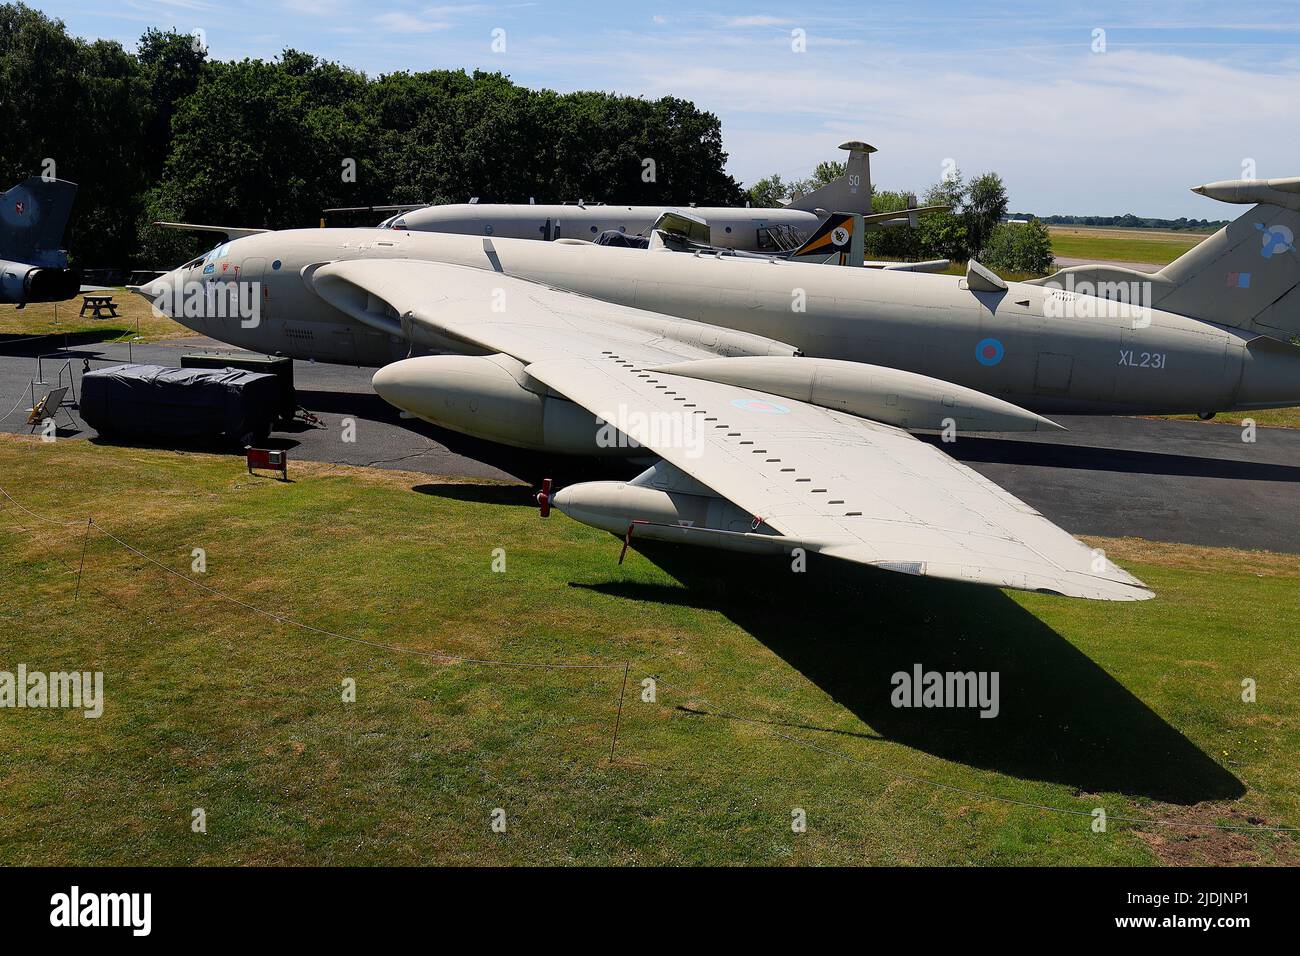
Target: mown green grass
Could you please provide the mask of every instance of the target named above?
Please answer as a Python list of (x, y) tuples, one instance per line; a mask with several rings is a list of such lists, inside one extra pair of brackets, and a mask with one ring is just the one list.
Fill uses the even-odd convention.
[(1049, 227), (1052, 238), (1053, 255), (1090, 260), (1168, 264), (1199, 243), (1206, 236), (1201, 234), (1181, 235), (1165, 233), (1150, 235), (1135, 235), (1133, 230), (1107, 230), (1076, 227)]
[[(1300, 825), (1297, 560), (1110, 541), (1109, 551), (1158, 591), (1156, 601), (1108, 605), (958, 586), (815, 562), (800, 576), (787, 565), (680, 548), (616, 561), (620, 542), (559, 516), (540, 521), (525, 489), (318, 465), (291, 465), (291, 484), (246, 475), (240, 459), (0, 438), (0, 486), (34, 511), (74, 523), (43, 523), (0, 498), (0, 669), (103, 669), (108, 703), (99, 721), (54, 711), (0, 711), (0, 863), (466, 863), (1031, 864), (1295, 861), (1294, 836), (1111, 823), (1107, 834), (1090, 832), (1090, 811), (1202, 823)], [(928, 668), (1000, 671), (1002, 715), (890, 707), (890, 674), (919, 662)], [(85, 529), (86, 515), (171, 570), (276, 614), (376, 643), (517, 662), (603, 665), (592, 669), (550, 669), (450, 662), (385, 650), (289, 626), (221, 600)], [(609, 756), (626, 661), (629, 678), (613, 760)], [(1240, 681), (1258, 681), (1258, 703), (1241, 703)], [(493, 833), (488, 820), (495, 807), (507, 811), (507, 832)], [(190, 832), (192, 808), (206, 809), (208, 833)], [(191, 574), (192, 548), (206, 549), (207, 573)], [(641, 701), (643, 679), (658, 675), (657, 701)], [(807, 811), (808, 832), (791, 832), (792, 809)], [(355, 704), (339, 699), (345, 677), (359, 686)], [(506, 573), (490, 570), (496, 547), (505, 548)], [(72, 600), (85, 545), (81, 601)]]
[[(1222, 412), (1205, 424), (1239, 426), (1247, 419), (1253, 420), (1258, 427), (1280, 427), (1295, 428), (1300, 427), (1300, 407), (1285, 408), (1244, 411)], [(1179, 420), (1200, 420), (1194, 415), (1164, 416)]]
[(80, 296), (64, 302), (27, 304), (22, 310), (12, 305), (0, 305), (0, 336), (62, 335), (66, 334), (93, 333), (105, 339), (140, 337), (135, 341), (156, 341), (162, 339), (194, 335), (192, 331), (153, 309), (146, 300), (121, 288), (111, 290), (118, 313), (118, 318), (93, 319), (90, 315), (80, 316), (82, 300)]

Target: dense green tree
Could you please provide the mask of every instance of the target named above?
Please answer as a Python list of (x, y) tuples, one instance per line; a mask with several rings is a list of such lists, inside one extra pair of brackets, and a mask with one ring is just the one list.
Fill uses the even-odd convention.
[(67, 35), (62, 23), (21, 4), (4, 4), (0, 6), (0, 116), (4, 117), (5, 133), (0, 139), (0, 188), (7, 188), (16, 181), (43, 172), (42, 161), (48, 157), (58, 161), (68, 157), (78, 119), (71, 113), (80, 103), (83, 89), (79, 75), (80, 52), (78, 43)]
[(0, 143), (0, 187), (5, 188), (28, 176), (49, 173), (78, 184), (79, 189), (69, 241), (78, 265), (102, 265), (127, 259), (133, 247), (143, 172), (137, 162), (147, 110), (138, 62), (117, 43), (102, 40), (89, 43), (68, 37), (62, 23), (20, 4), (0, 4), (0, 115), (4, 115), (7, 129)]
[(61, 22), (23, 5), (0, 3), (0, 111), (8, 125), (0, 146), (0, 183), (4, 186), (48, 169), (43, 160), (54, 159), (56, 175), (80, 184), (68, 246), (78, 265), (166, 265), (197, 251), (208, 239), (154, 229), (157, 218), (274, 227), (315, 226), (324, 207), (404, 202), (574, 200), (644, 203), (741, 204), (746, 195), (727, 173), (718, 118), (677, 97), (648, 99), (597, 92), (560, 93), (524, 89), (500, 73), (449, 71), (388, 74), (375, 79), (301, 51), (287, 50), (275, 61), (215, 62), (190, 35), (149, 29), (133, 54), (114, 43), (70, 38)]
[(1038, 274), (1044, 274), (1052, 270), (1053, 262), (1051, 237), (1045, 223), (1035, 218), (1026, 223), (1001, 223), (994, 227), (984, 249), (981, 262), (997, 271)]
[(358, 199), (358, 185), (367, 175), (361, 161), (368, 129), (364, 99), (366, 79), (359, 73), (289, 50), (277, 64), (256, 60), (209, 64), (198, 87), (178, 105), (171, 126), (171, 146), (158, 194), (181, 204), (173, 213), (190, 220), (276, 228), (315, 225), (323, 207), (347, 204)]
[(920, 205), (944, 205), (952, 207), (950, 211), (927, 214), (919, 218), (917, 231), (920, 244), (926, 258), (946, 258), (955, 261), (966, 261), (969, 257), (966, 224), (961, 211), (966, 195), (967, 185), (959, 169), (930, 187), (922, 198)]
[[(919, 230), (904, 226), (891, 226), (869, 230), (866, 234), (864, 247), (868, 259), (877, 259), (914, 261), (930, 257), (922, 244)], [(906, 191), (872, 190), (872, 212), (893, 212), (908, 208), (911, 194)]]
[(970, 257), (979, 257), (995, 227), (1001, 222), (1007, 211), (1008, 199), (1005, 187), (1000, 176), (992, 171), (976, 177), (970, 181), (966, 191), (962, 213), (967, 239), (967, 250)]
[(748, 200), (751, 206), (759, 208), (774, 208), (783, 205), (787, 200), (791, 190), (778, 173), (759, 180), (747, 190)]

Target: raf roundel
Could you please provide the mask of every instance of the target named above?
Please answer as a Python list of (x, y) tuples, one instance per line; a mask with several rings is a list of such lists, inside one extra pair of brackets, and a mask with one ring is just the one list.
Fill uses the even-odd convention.
[(976, 357), (980, 364), (987, 366), (995, 366), (1004, 358), (1005, 350), (1003, 345), (997, 338), (986, 338), (977, 343), (975, 351)]
[(743, 411), (762, 414), (788, 414), (791, 409), (778, 403), (757, 399), (740, 398), (730, 401), (732, 406)]

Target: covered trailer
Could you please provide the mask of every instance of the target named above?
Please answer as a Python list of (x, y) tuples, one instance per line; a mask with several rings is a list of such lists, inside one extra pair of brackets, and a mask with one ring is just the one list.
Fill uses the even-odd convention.
[(282, 422), (291, 422), (295, 417), (298, 408), (295, 390), (293, 360), (284, 356), (273, 356), (247, 351), (207, 351), (182, 354), (181, 368), (198, 368), (217, 369), (228, 368), (275, 375), (279, 380), (281, 395), (279, 417)]
[(279, 413), (282, 390), (277, 376), (227, 368), (218, 370), (125, 364), (90, 372), (83, 375), (80, 412), (83, 420), (103, 435), (186, 440), (225, 438), (242, 446), (265, 440)]

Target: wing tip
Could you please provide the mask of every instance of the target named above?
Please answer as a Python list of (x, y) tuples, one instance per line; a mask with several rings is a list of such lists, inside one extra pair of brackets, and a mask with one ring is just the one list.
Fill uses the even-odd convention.
[(952, 568), (921, 560), (884, 559), (864, 560), (856, 556), (853, 548), (831, 547), (820, 550), (829, 556), (854, 561), (882, 570), (914, 576), (1067, 598), (1121, 602), (1135, 602), (1153, 599), (1157, 595), (1137, 578), (1116, 567), (1117, 577), (1106, 577), (1080, 572), (1064, 577), (1015, 573), (982, 572), (973, 575), (968, 567)]

